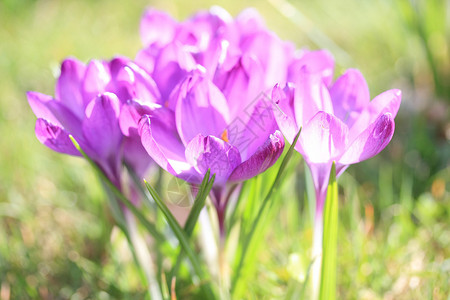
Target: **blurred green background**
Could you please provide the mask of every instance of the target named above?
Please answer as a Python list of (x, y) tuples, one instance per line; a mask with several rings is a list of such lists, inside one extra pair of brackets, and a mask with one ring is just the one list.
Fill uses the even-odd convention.
[[(167, 11), (181, 21), (197, 10), (220, 5), (233, 15), (250, 6), (259, 10), (269, 27), (282, 38), (294, 41), (297, 47), (326, 48), (336, 57), (338, 75), (346, 68), (359, 68), (367, 79), (372, 97), (389, 88), (400, 88), (403, 92), (402, 106), (396, 120), (396, 132), (391, 143), (378, 157), (351, 167), (340, 179), (340, 215), (338, 267), (338, 299), (448, 299), (450, 278), (450, 1), (400, 0), (287, 1), (281, 0), (257, 1), (187, 1), (27, 0), (0, 0), (0, 299), (140, 299), (145, 291), (140, 282), (131, 256), (117, 229), (113, 226), (103, 192), (91, 169), (83, 160), (55, 153), (40, 144), (34, 136), (35, 117), (27, 103), (25, 92), (31, 90), (53, 95), (60, 62), (67, 56), (74, 56), (85, 62), (94, 58), (108, 59), (117, 54), (133, 57), (140, 48), (139, 21), (145, 7), (152, 6)], [(304, 197), (303, 165), (299, 156), (293, 161), (300, 165), (291, 172), (295, 184), (284, 185), (279, 209), (268, 221), (273, 223), (262, 236), (267, 242), (255, 259), (257, 276), (249, 279), (246, 299), (283, 299), (292, 281), (301, 280), (306, 267), (312, 232)]]

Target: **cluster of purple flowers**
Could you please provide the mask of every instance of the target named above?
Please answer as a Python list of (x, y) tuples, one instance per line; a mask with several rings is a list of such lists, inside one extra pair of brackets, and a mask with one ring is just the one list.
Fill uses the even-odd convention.
[(107, 61), (93, 60), (86, 65), (74, 59), (66, 59), (62, 64), (54, 97), (30, 91), (27, 96), (32, 110), (38, 118), (35, 130), (38, 140), (55, 151), (72, 155), (79, 155), (69, 138), (71, 134), (80, 144), (82, 149), (94, 160), (117, 187), (121, 187), (121, 166), (124, 161), (140, 176), (144, 176), (153, 161), (168, 172), (193, 184), (199, 184), (208, 169), (217, 177), (210, 197), (218, 210), (223, 210), (230, 190), (236, 184), (262, 173), (275, 163), (284, 150), (284, 137), (292, 143), (297, 132), (302, 128), (300, 139), (294, 148), (303, 155), (313, 175), (319, 207), (323, 204), (331, 166), (334, 160), (339, 175), (350, 165), (372, 157), (386, 147), (394, 133), (394, 119), (401, 101), (400, 90), (390, 90), (370, 100), (367, 84), (359, 71), (350, 69), (333, 82), (334, 60), (326, 51), (296, 50), (292, 43), (281, 40), (266, 28), (260, 16), (254, 10), (246, 9), (234, 19), (220, 7), (198, 13), (183, 22), (177, 22), (165, 13), (151, 9), (146, 12), (141, 22), (141, 36), (144, 46), (134, 60), (120, 57)]

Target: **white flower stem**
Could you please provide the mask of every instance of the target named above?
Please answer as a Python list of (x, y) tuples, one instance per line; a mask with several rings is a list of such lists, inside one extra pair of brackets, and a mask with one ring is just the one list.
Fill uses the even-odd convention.
[(315, 213), (314, 222), (314, 226), (313, 243), (311, 255), (312, 262), (311, 273), (311, 284), (312, 290), (311, 299), (316, 300), (319, 298), (319, 293), (320, 287), (322, 266), (323, 252), (323, 236), (324, 224), (323, 215), (325, 203), (327, 192), (327, 186), (324, 187), (320, 186), (315, 190), (316, 198)]
[(124, 209), (124, 213), (131, 241), (136, 253), (137, 259), (146, 276), (148, 284), (148, 291), (150, 295), (152, 300), (163, 300), (161, 293), (158, 282), (155, 276), (155, 270), (153, 262), (145, 242), (142, 237), (139, 233), (137, 227), (135, 217), (128, 209)]
[(218, 256), (218, 249), (216, 240), (214, 236), (214, 232), (210, 221), (208, 212), (205, 206), (201, 211), (199, 217), (200, 227), (199, 236), (200, 242), (206, 262), (209, 267), (209, 270), (212, 276), (216, 278), (218, 277), (218, 270), (217, 266)]

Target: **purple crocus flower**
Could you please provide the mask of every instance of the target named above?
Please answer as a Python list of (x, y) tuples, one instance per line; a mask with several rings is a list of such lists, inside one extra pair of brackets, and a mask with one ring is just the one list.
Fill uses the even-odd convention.
[[(325, 198), (331, 164), (336, 161), (337, 177), (350, 165), (373, 157), (386, 147), (393, 135), (395, 126), (394, 119), (401, 103), (401, 92), (397, 90), (389, 90), (379, 95), (370, 101), (369, 93), (366, 81), (360, 72), (354, 69), (349, 69), (332, 84), (331, 80), (333, 67), (333, 61), (325, 51), (307, 53), (310, 60), (304, 60), (301, 65), (297, 60), (295, 64), (296, 68), (288, 79), (292, 81), (283, 88), (278, 85), (273, 90), (272, 98), (277, 104), (280, 110), (275, 116), (280, 129), (288, 140), (292, 142), (298, 130), (302, 128), (301, 136), (295, 147), (303, 156), (311, 171), (316, 189), (318, 210), (321, 210)], [(322, 65), (316, 65), (320, 61)]]
[(80, 156), (69, 138), (69, 134), (73, 135), (87, 155), (97, 162), (102, 169), (115, 185), (120, 187), (120, 166), (122, 159), (128, 162), (139, 174), (143, 174), (151, 161), (140, 143), (140, 138), (130, 138), (124, 139), (119, 126), (119, 117), (122, 103), (130, 99), (138, 98), (146, 102), (153, 102), (160, 98), (159, 94), (154, 83), (146, 73), (126, 58), (116, 58), (108, 62), (93, 60), (87, 66), (72, 58), (64, 60), (61, 66), (61, 72), (56, 85), (55, 97), (48, 96), (37, 92), (28, 92), (27, 97), (33, 111), (38, 118), (35, 129), (36, 135), (40, 142), (57, 152), (73, 155)]
[(254, 10), (245, 10), (234, 19), (222, 8), (214, 7), (209, 10), (200, 12), (183, 22), (177, 22), (166, 13), (151, 9), (146, 12), (141, 22), (141, 35), (145, 48), (137, 54), (136, 63), (143, 68), (154, 78), (161, 95), (160, 105), (150, 105), (131, 100), (124, 107), (120, 118), (122, 131), (126, 135), (139, 130), (144, 147), (152, 158), (166, 171), (195, 185), (199, 183), (208, 169), (217, 176), (211, 197), (217, 209), (221, 233), (223, 235), (224, 215), (230, 194), (241, 181), (254, 177), (274, 164), (282, 152), (285, 140), (279, 132), (273, 114), (273, 105), (265, 93), (269, 93), (276, 82), (286, 83), (289, 63), (295, 54), (293, 44), (281, 40), (273, 33), (267, 30), (259, 14)]
[(151, 9), (147, 10), (141, 21), (141, 37), (145, 48), (139, 52), (136, 58), (136, 63), (144, 68), (155, 80), (163, 98), (167, 101), (172, 90), (178, 83), (195, 69), (202, 68), (211, 79), (217, 77), (216, 71), (219, 67), (227, 72), (236, 65), (243, 55), (254, 59), (262, 70), (264, 90), (255, 90), (255, 94), (271, 89), (275, 83), (285, 83), (287, 75), (285, 71), (294, 53), (293, 43), (283, 42), (273, 33), (267, 30), (260, 15), (254, 9), (247, 9), (242, 12), (234, 19), (228, 12), (219, 7), (214, 7), (207, 11), (200, 11), (190, 18), (183, 22), (178, 22), (166, 13)]
[(327, 52), (321, 51), (310, 52), (306, 51), (293, 62), (289, 69), (289, 83), (282, 88), (279, 84), (274, 88), (272, 98), (278, 105), (281, 112), (274, 114), (280, 129), (288, 140), (292, 143), (297, 132), (302, 128), (301, 136), (294, 148), (302, 154), (311, 172), (315, 188), (316, 198), (315, 234), (313, 249), (314, 255), (320, 255), (322, 246), (323, 218), (323, 210), (332, 163), (336, 162), (336, 171), (338, 177), (349, 165), (357, 163), (375, 156), (387, 146), (393, 136), (395, 126), (394, 119), (401, 103), (401, 92), (397, 90), (389, 90), (377, 96), (371, 102), (367, 84), (361, 73), (354, 69), (349, 69), (334, 82), (332, 82), (334, 63), (333, 59)]
[(284, 138), (276, 128), (275, 118), (261, 119), (261, 112), (263, 108), (267, 110), (263, 98), (252, 105), (248, 111), (233, 109), (236, 103), (225, 97), (223, 92), (203, 73), (195, 72), (179, 84), (172, 93), (168, 103), (168, 107), (155, 105), (151, 106), (141, 104), (137, 102), (130, 102), (123, 109), (121, 117), (121, 126), (123, 133), (138, 127), (143, 146), (156, 163), (170, 173), (195, 185), (200, 183), (208, 168), (216, 177), (211, 197), (217, 210), (221, 227), (221, 235), (224, 231), (223, 224), (226, 205), (230, 195), (238, 183), (253, 177), (263, 172), (275, 163), (283, 151), (284, 145)]

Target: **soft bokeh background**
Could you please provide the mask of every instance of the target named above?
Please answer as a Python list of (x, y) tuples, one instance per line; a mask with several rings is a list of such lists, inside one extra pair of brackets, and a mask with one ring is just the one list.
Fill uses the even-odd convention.
[[(0, 299), (98, 299), (141, 298), (145, 290), (141, 287), (133, 261), (110, 217), (103, 192), (91, 169), (83, 160), (54, 153), (39, 143), (34, 135), (35, 118), (27, 103), (25, 92), (31, 90), (52, 94), (60, 63), (66, 56), (74, 56), (85, 62), (93, 58), (109, 58), (118, 54), (133, 57), (141, 47), (138, 26), (145, 7), (153, 6), (167, 11), (181, 21), (197, 10), (208, 8), (214, 4), (222, 6), (233, 15), (250, 6), (257, 8), (271, 29), (284, 39), (290, 39), (299, 47), (326, 48), (336, 56), (338, 74), (348, 67), (358, 67), (367, 78), (372, 97), (389, 88), (400, 88), (403, 92), (403, 102), (396, 120), (396, 132), (391, 143), (380, 156), (352, 167), (341, 177), (338, 270), (338, 299), (446, 299), (450, 292), (450, 41), (450, 1), (397, 1), (381, 0), (305, 1), (287, 2), (283, 0), (253, 1), (197, 1), (193, 3), (184, 1), (38, 0), (0, 0)], [(300, 165), (292, 173), (293, 184), (284, 185), (278, 211), (266, 222), (272, 222), (262, 237), (264, 244), (255, 260), (257, 276), (248, 279), (246, 298), (282, 299), (293, 282), (302, 281), (307, 265), (312, 230), (304, 196), (303, 164), (298, 156), (294, 161)]]

